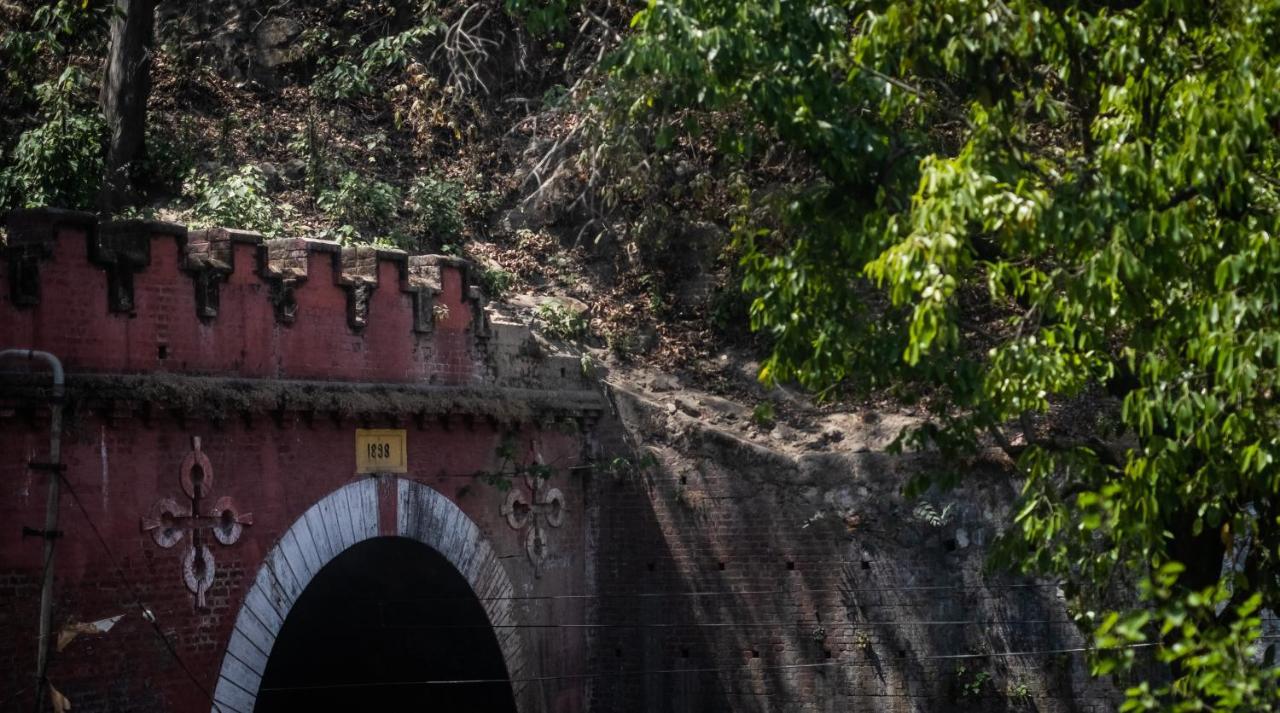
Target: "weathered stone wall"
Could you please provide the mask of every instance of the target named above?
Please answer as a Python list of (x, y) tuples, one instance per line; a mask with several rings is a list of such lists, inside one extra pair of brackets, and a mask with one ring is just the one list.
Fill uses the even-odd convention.
[(630, 439), (656, 458), (656, 465), (613, 477), (598, 476), (588, 496), (593, 505), (589, 556), (599, 597), (589, 612), (600, 633), (592, 642), (594, 673), (589, 700), (592, 711), (871, 711), (925, 713), (978, 710), (1099, 712), (1115, 710), (1114, 690), (1091, 679), (1082, 653), (1001, 654), (1058, 651), (1084, 647), (1054, 585), (983, 572), (985, 555), (1015, 493), (1007, 477), (988, 465), (956, 464), (966, 470), (963, 488), (933, 501), (939, 511), (952, 504), (946, 524), (936, 527), (919, 520), (899, 493), (908, 478), (922, 467), (919, 456), (891, 456), (880, 447), (815, 450), (791, 455), (753, 443), (675, 407), (670, 394), (643, 394), (618, 386), (613, 393)]

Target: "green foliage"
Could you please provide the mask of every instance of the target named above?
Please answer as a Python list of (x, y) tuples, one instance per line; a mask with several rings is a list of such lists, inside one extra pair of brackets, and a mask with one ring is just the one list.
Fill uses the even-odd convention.
[(387, 183), (367, 177), (353, 171), (347, 171), (339, 178), (335, 187), (320, 191), (316, 201), (317, 206), (329, 217), (344, 226), (353, 226), (358, 229), (376, 229), (384, 227), (394, 220), (401, 202), (400, 190)]
[(543, 332), (552, 338), (567, 341), (573, 341), (583, 339), (587, 334), (589, 325), (585, 316), (571, 309), (553, 302), (546, 302), (538, 307), (535, 316), (542, 325)]
[(1026, 704), (1030, 702), (1032, 698), (1030, 689), (1026, 683), (1012, 680), (1006, 683), (1005, 696), (1011, 702), (1017, 704)]
[(508, 492), (514, 486), (510, 476), (502, 473), (483, 472), (477, 475), (485, 483), (496, 490), (503, 493)]
[(1151, 627), (1158, 626), (1160, 636), (1175, 643), (1157, 650), (1157, 658), (1185, 672), (1176, 683), (1144, 681), (1127, 690), (1122, 712), (1165, 710), (1178, 713), (1204, 710), (1201, 701), (1215, 701), (1215, 710), (1263, 711), (1276, 709), (1276, 687), (1280, 682), (1280, 669), (1262, 657), (1260, 641), (1263, 635), (1260, 609), (1263, 594), (1255, 592), (1233, 607), (1231, 585), (1222, 582), (1191, 593), (1177, 591), (1176, 583), (1185, 569), (1180, 563), (1168, 562), (1144, 586), (1144, 598), (1158, 604), (1154, 611), (1113, 612), (1104, 618), (1096, 633), (1096, 645), (1113, 653), (1100, 659), (1094, 666), (1102, 674), (1133, 664), (1133, 646), (1149, 645)]
[(451, 242), (460, 236), (464, 223), (461, 210), (463, 191), (460, 184), (430, 176), (423, 176), (416, 179), (412, 184), (409, 191), (409, 207), (414, 216), (417, 227), (428, 236), (440, 242)]
[(496, 301), (501, 301), (515, 282), (515, 275), (511, 272), (495, 268), (483, 267), (477, 271), (477, 278), (484, 290), (486, 296), (490, 299)]
[[(512, 437), (505, 437), (494, 452), (498, 463), (494, 471), (483, 471), (477, 474), (478, 478), (500, 492), (509, 491), (517, 479), (527, 478), (535, 482), (549, 479), (556, 474), (551, 466), (540, 462), (536, 457), (532, 460), (518, 457), (516, 440)], [(524, 460), (530, 462), (518, 462)]]
[(367, 46), (361, 54), (361, 63), (366, 72), (372, 76), (404, 68), (413, 58), (412, 52), (430, 36), (441, 29), (439, 20), (428, 16), (422, 23), (400, 33), (380, 38)]
[(650, 314), (661, 317), (669, 314), (670, 308), (667, 302), (668, 295), (664, 289), (663, 281), (657, 276), (647, 272), (639, 277), (639, 283), (647, 295), (647, 306)]
[(48, 2), (6, 3), (0, 11), (0, 87), (0, 214), (14, 207), (44, 205), (91, 210), (102, 180), (105, 127), (98, 108), (95, 81), (98, 57), (107, 44), (105, 29), (113, 7), (112, 3), (90, 3), (77, 0), (53, 0)]
[(332, 66), (314, 81), (312, 89), (321, 96), (331, 99), (349, 99), (372, 94), (374, 89), (373, 84), (363, 66), (345, 58), (335, 60)]
[(14, 95), (6, 96), (4, 101), (21, 100), (40, 82), (32, 82), (34, 77), (48, 76), (67, 67), (66, 57), (84, 47), (95, 47), (102, 43), (101, 35), (110, 6), (96, 3), (90, 8), (89, 3), (72, 0), (57, 0), (56, 2), (32, 3), (34, 7), (28, 15), (19, 6), (6, 9), (7, 20), (13, 12), (26, 21), (0, 32), (0, 66), (9, 89)]
[[(400, 190), (391, 184), (373, 179), (348, 168), (336, 151), (320, 117), (311, 111), (304, 126), (293, 134), (288, 143), (288, 149), (305, 161), (304, 180), (306, 189), (315, 199), (315, 205), (335, 223), (321, 234), (343, 243), (361, 243), (394, 248), (411, 249), (416, 246), (401, 232), (395, 229), (389, 234), (379, 234), (397, 223), (402, 198)], [(362, 149), (371, 160), (385, 149), (386, 136), (381, 132), (375, 132), (361, 138)]]
[(748, 322), (748, 311), (750, 302), (740, 289), (735, 288), (738, 283), (733, 283), (717, 290), (713, 295), (709, 317), (711, 323), (720, 333), (732, 336), (741, 331)]
[(643, 477), (647, 473), (658, 466), (658, 461), (651, 451), (647, 450), (637, 457), (631, 458), (621, 456), (612, 458), (609, 462), (597, 465), (597, 472), (609, 475), (616, 479), (626, 478), (631, 479)]
[(630, 324), (614, 325), (606, 329), (603, 335), (605, 339), (607, 348), (616, 356), (624, 361), (629, 360), (642, 351), (642, 341), (640, 336)]
[(192, 227), (208, 227), (219, 226), (258, 231), (269, 237), (275, 237), (283, 227), (272, 200), (268, 197), (264, 176), (256, 166), (244, 165), (236, 172), (223, 175), (212, 179), (194, 172), (190, 174), (184, 186), (184, 193), (194, 201), (192, 208), (195, 218)]
[(544, 91), (542, 97), (542, 103), (544, 107), (555, 108), (563, 105), (570, 99), (569, 88), (561, 84), (556, 84)]
[(952, 520), (954, 503), (949, 503), (939, 511), (935, 508), (933, 504), (927, 501), (922, 501), (913, 509), (913, 516), (917, 521), (935, 528), (940, 528), (946, 525)]
[(105, 126), (100, 114), (92, 109), (81, 109), (75, 95), (88, 85), (88, 79), (78, 68), (68, 65), (57, 79), (37, 86), (40, 123), (22, 133), (0, 170), (0, 212), (17, 207), (57, 206), (74, 209), (91, 209), (103, 175), (103, 144)]
[(180, 189), (183, 181), (195, 167), (197, 158), (194, 131), (188, 122), (180, 120), (174, 131), (165, 131), (153, 121), (147, 125), (146, 146), (146, 154), (138, 169), (138, 177), (149, 185), (167, 190)]
[(322, 130), (320, 120), (313, 111), (308, 113), (305, 126), (293, 134), (287, 144), (288, 150), (305, 161), (305, 171), (304, 175), (305, 187), (310, 195), (317, 196), (325, 187), (330, 186), (334, 160), (333, 151)]
[[(440, 29), (439, 21), (433, 18), (425, 18), (421, 23), (400, 33), (380, 38), (366, 45), (359, 36), (348, 38), (346, 49), (351, 55), (339, 55), (333, 60), (329, 52), (323, 53), (320, 60), (324, 70), (315, 80), (312, 88), (318, 95), (331, 99), (346, 100), (372, 95), (380, 79), (392, 72), (404, 69), (414, 58), (414, 51), (430, 36)], [(322, 42), (326, 39), (309, 36), (311, 43)], [(330, 52), (341, 52), (342, 47), (331, 47)], [(356, 52), (363, 45), (363, 50)]]
[[(738, 162), (780, 148), (805, 161), (783, 189), (745, 194), (735, 225), (754, 325), (774, 346), (761, 378), (794, 379), (811, 388), (921, 383), (935, 393), (936, 417), (910, 440), (955, 455), (994, 441), (1015, 457), (1025, 487), (999, 561), (1063, 581), (1074, 612), (1103, 612), (1097, 671), (1119, 671), (1132, 660), (1130, 644), (1158, 642), (1174, 681), (1140, 684), (1127, 692), (1126, 710), (1271, 710), (1280, 706), (1274, 668), (1259, 659), (1255, 610), (1280, 608), (1280, 358), (1280, 3), (1273, 0), (1183, 0), (1118, 3), (993, 0), (739, 2), (654, 0), (634, 17), (635, 33), (616, 55), (614, 77), (628, 90), (617, 122), (660, 129), (658, 147), (704, 136)], [(1054, 406), (1084, 400), (1108, 414), (1082, 434), (1059, 425)], [(1142, 584), (1136, 604), (1110, 595), (1116, 578)], [(735, 130), (704, 133), (707, 117), (732, 116)]]
[(761, 401), (752, 409), (751, 419), (752, 423), (762, 428), (772, 428), (776, 421), (776, 410), (772, 402), (768, 401)]
[(988, 672), (977, 669), (971, 669), (962, 664), (956, 667), (956, 681), (959, 688), (959, 699), (970, 699), (982, 697), (992, 678)]
[(578, 4), (573, 0), (505, 0), (505, 8), (509, 14), (522, 20), (530, 33), (536, 37), (544, 36), (567, 29), (570, 19), (570, 11)]

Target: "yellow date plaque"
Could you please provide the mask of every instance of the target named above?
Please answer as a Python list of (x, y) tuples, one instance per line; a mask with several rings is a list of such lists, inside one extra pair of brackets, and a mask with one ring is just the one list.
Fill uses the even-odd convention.
[(406, 431), (402, 429), (357, 429), (355, 438), (357, 473), (363, 474), (374, 473), (407, 473), (407, 462)]

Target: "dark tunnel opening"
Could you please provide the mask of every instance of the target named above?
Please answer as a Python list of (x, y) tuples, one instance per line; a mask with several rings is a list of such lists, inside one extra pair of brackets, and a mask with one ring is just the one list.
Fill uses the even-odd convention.
[(346, 550), (321, 569), (292, 607), (270, 653), (254, 710), (258, 713), (305, 710), (380, 710), (442, 712), (514, 713), (516, 709), (501, 650), (481, 604), (462, 575), (439, 552), (410, 539), (384, 537), (365, 541)]

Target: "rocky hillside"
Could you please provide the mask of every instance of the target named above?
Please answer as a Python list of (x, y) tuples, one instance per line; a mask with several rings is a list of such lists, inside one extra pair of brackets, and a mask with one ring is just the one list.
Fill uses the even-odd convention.
[[(527, 305), (549, 335), (589, 351), (597, 361), (634, 362), (703, 373), (717, 382), (723, 348), (752, 344), (745, 331), (745, 304), (731, 276), (735, 263), (726, 236), (730, 217), (701, 181), (696, 150), (676, 165), (621, 169), (629, 147), (611, 144), (599, 97), (607, 95), (599, 63), (616, 43), (631, 11), (619, 3), (593, 3), (573, 9), (488, 1), (469, 5), (398, 2), (253, 4), (234, 0), (193, 6), (161, 4), (157, 10), (145, 162), (131, 168), (136, 192), (125, 212), (199, 226), (230, 225), (279, 236), (304, 236), (464, 255), (481, 264), (490, 297)], [(24, 202), (88, 203), (89, 190), (45, 178), (47, 162), (68, 160), (66, 146), (55, 142), (42, 156), (28, 157), (21, 136), (60, 138), (69, 118), (94, 131), (107, 8), (63, 3), (56, 10), (4, 3), (5, 51), (26, 63), (11, 70), (0, 197), (10, 208)], [(668, 192), (683, 199), (654, 201)]]

